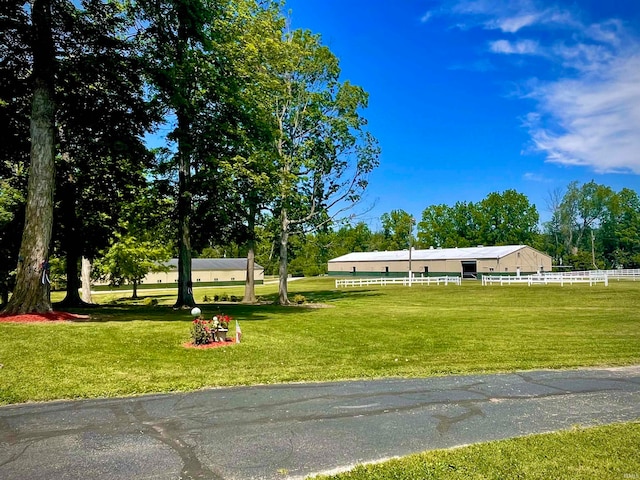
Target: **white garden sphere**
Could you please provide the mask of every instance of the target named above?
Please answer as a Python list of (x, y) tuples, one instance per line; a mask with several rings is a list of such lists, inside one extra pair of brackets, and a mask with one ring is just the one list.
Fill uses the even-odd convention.
[(197, 307), (194, 307), (191, 311), (191, 315), (195, 317), (201, 314), (201, 310)]

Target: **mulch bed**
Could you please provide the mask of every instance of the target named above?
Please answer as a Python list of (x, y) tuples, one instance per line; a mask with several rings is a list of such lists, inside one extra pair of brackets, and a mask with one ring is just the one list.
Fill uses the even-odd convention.
[(0, 323), (34, 323), (55, 322), (78, 321), (87, 320), (91, 317), (87, 315), (74, 314), (66, 312), (51, 311), (53, 312), (41, 313), (33, 313), (13, 315), (0, 314)]
[(202, 349), (206, 349), (215, 348), (232, 345), (236, 344), (235, 338), (231, 338), (223, 342), (213, 342), (208, 344), (200, 345), (195, 345), (190, 342), (183, 343), (183, 347), (187, 348)]

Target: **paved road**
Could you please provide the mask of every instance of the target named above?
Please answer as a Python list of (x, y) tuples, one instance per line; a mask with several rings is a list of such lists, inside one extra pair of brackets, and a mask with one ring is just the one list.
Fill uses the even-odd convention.
[(290, 479), (425, 450), (569, 428), (575, 425), (592, 425), (640, 419), (640, 366), (624, 368), (563, 371), (531, 371), (508, 374), (248, 387), (205, 390), (192, 393), (142, 396), (135, 398), (56, 402), (0, 407), (0, 479), (20, 479)]

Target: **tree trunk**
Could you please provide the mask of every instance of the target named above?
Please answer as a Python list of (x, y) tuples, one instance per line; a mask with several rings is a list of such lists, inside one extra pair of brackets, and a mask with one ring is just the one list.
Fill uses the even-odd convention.
[(15, 314), (51, 311), (50, 290), (48, 280), (48, 259), (53, 220), (53, 194), (55, 186), (54, 144), (55, 106), (53, 93), (55, 60), (51, 26), (51, 0), (34, 0), (32, 6), (33, 42), (32, 46), (34, 87), (30, 125), (31, 146), (27, 201), (24, 227), (19, 255), (15, 288), (4, 313)]
[(137, 291), (138, 281), (134, 279), (132, 283), (132, 287), (133, 291), (131, 299), (138, 299)]
[(244, 297), (242, 303), (252, 304), (256, 303), (255, 288), (255, 212), (256, 208), (252, 204), (249, 210), (248, 226), (249, 236), (248, 244), (247, 259), (246, 276)]
[(83, 301), (88, 304), (92, 304), (91, 285), (91, 261), (84, 257), (82, 257), (81, 264), (81, 279), (82, 293), (81, 297)]
[[(75, 207), (76, 203), (76, 193), (74, 181), (71, 174), (68, 182), (63, 186), (61, 194), (62, 226), (63, 231), (62, 242), (62, 249), (66, 254), (66, 297), (56, 306), (65, 307), (77, 307), (85, 305), (79, 294), (80, 282), (79, 278), (80, 248), (80, 242), (77, 225), (79, 224)], [(67, 154), (63, 154), (64, 159)]]
[[(190, 155), (185, 144), (186, 140), (183, 139), (178, 141), (183, 145), (178, 147), (179, 163), (179, 181), (178, 214), (179, 230), (178, 265), (178, 296), (174, 308), (194, 307), (196, 305), (193, 294), (192, 285), (192, 275), (190, 236), (190, 219), (191, 205), (190, 178)], [(187, 123), (184, 119), (179, 118), (179, 125)]]
[[(194, 307), (196, 305), (193, 295), (191, 272), (190, 217), (192, 205), (191, 196), (191, 158), (192, 154), (190, 113), (187, 107), (189, 86), (186, 78), (179, 78), (177, 84), (179, 103), (176, 108), (177, 126), (176, 134), (178, 146), (177, 150), (179, 175), (178, 182), (178, 202), (177, 209), (179, 226), (178, 231), (178, 296), (174, 308)], [(176, 49), (176, 65), (178, 70), (182, 69), (187, 61), (186, 57), (187, 43), (189, 38), (187, 27), (189, 17), (183, 6), (178, 8), (178, 35)]]
[(281, 215), (281, 233), (280, 242), (279, 275), (279, 305), (287, 305), (290, 303), (288, 297), (288, 287), (287, 283), (288, 277), (288, 271), (287, 267), (288, 259), (287, 246), (288, 248), (289, 222), (286, 210), (283, 208)]

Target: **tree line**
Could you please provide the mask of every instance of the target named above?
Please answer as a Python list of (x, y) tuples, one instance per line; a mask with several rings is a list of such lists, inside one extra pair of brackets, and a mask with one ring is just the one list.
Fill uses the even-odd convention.
[[(548, 193), (549, 220), (541, 223), (538, 210), (525, 195), (512, 189), (501, 192), (492, 192), (479, 202), (457, 202), (453, 205), (439, 204), (425, 207), (419, 220), (404, 210), (393, 210), (380, 216), (380, 230), (373, 230), (364, 222), (344, 225), (297, 238), (291, 242), (290, 271), (297, 275), (315, 275), (327, 273), (327, 261), (348, 253), (390, 250), (468, 247), (476, 246), (529, 245), (550, 255), (556, 268), (575, 270), (628, 268), (640, 268), (640, 199), (636, 191), (624, 188), (618, 192), (592, 181), (584, 184), (571, 182), (563, 192), (558, 190)], [(273, 273), (273, 262), (269, 252), (269, 239), (265, 235), (258, 250), (258, 262), (266, 268), (267, 273)], [(218, 255), (226, 253), (223, 248), (210, 253)]]
[[(440, 204), (427, 206), (419, 219), (399, 208), (383, 214), (375, 223), (381, 226), (376, 230), (363, 221), (337, 223), (307, 234), (301, 232), (289, 241), (289, 273), (299, 276), (312, 276), (326, 274), (328, 260), (353, 252), (363, 252), (417, 249), (512, 245), (529, 245), (552, 256), (554, 266), (560, 269), (580, 270), (626, 268), (640, 268), (640, 199), (636, 191), (625, 188), (616, 193), (609, 187), (591, 182), (582, 185), (572, 181), (564, 191), (556, 190), (548, 193), (547, 205), (549, 220), (541, 223), (538, 208), (523, 194), (511, 189), (501, 192), (492, 192), (479, 202), (457, 202), (452, 205)], [(272, 231), (260, 227), (256, 232), (256, 261), (265, 268), (265, 273), (275, 275), (279, 272)], [(246, 255), (246, 247), (233, 242), (206, 248), (199, 254), (203, 257), (241, 257)]]
[[(160, 258), (169, 253), (178, 258), (178, 307), (194, 305), (191, 277), (191, 255), (216, 245), (239, 244), (253, 262), (258, 231), (269, 231), (277, 247), (280, 303), (288, 303), (287, 284), (290, 235), (328, 226), (341, 211), (359, 202), (367, 183), (367, 175), (378, 163), (379, 149), (376, 140), (367, 130), (363, 113), (369, 97), (362, 88), (340, 79), (339, 61), (315, 33), (290, 29), (281, 2), (258, 0), (8, 0), (0, 5), (0, 122), (8, 140), (0, 145), (0, 252), (6, 260), (0, 268), (0, 290), (8, 314), (51, 310), (48, 280), (54, 262), (65, 268), (67, 293), (63, 305), (83, 305), (78, 293), (81, 259), (99, 260), (115, 279), (124, 274), (109, 269), (127, 248), (140, 247)], [(253, 285), (248, 284), (245, 301), (254, 301)], [(163, 139), (150, 149), (149, 135)], [(248, 265), (250, 281), (254, 269)]]

